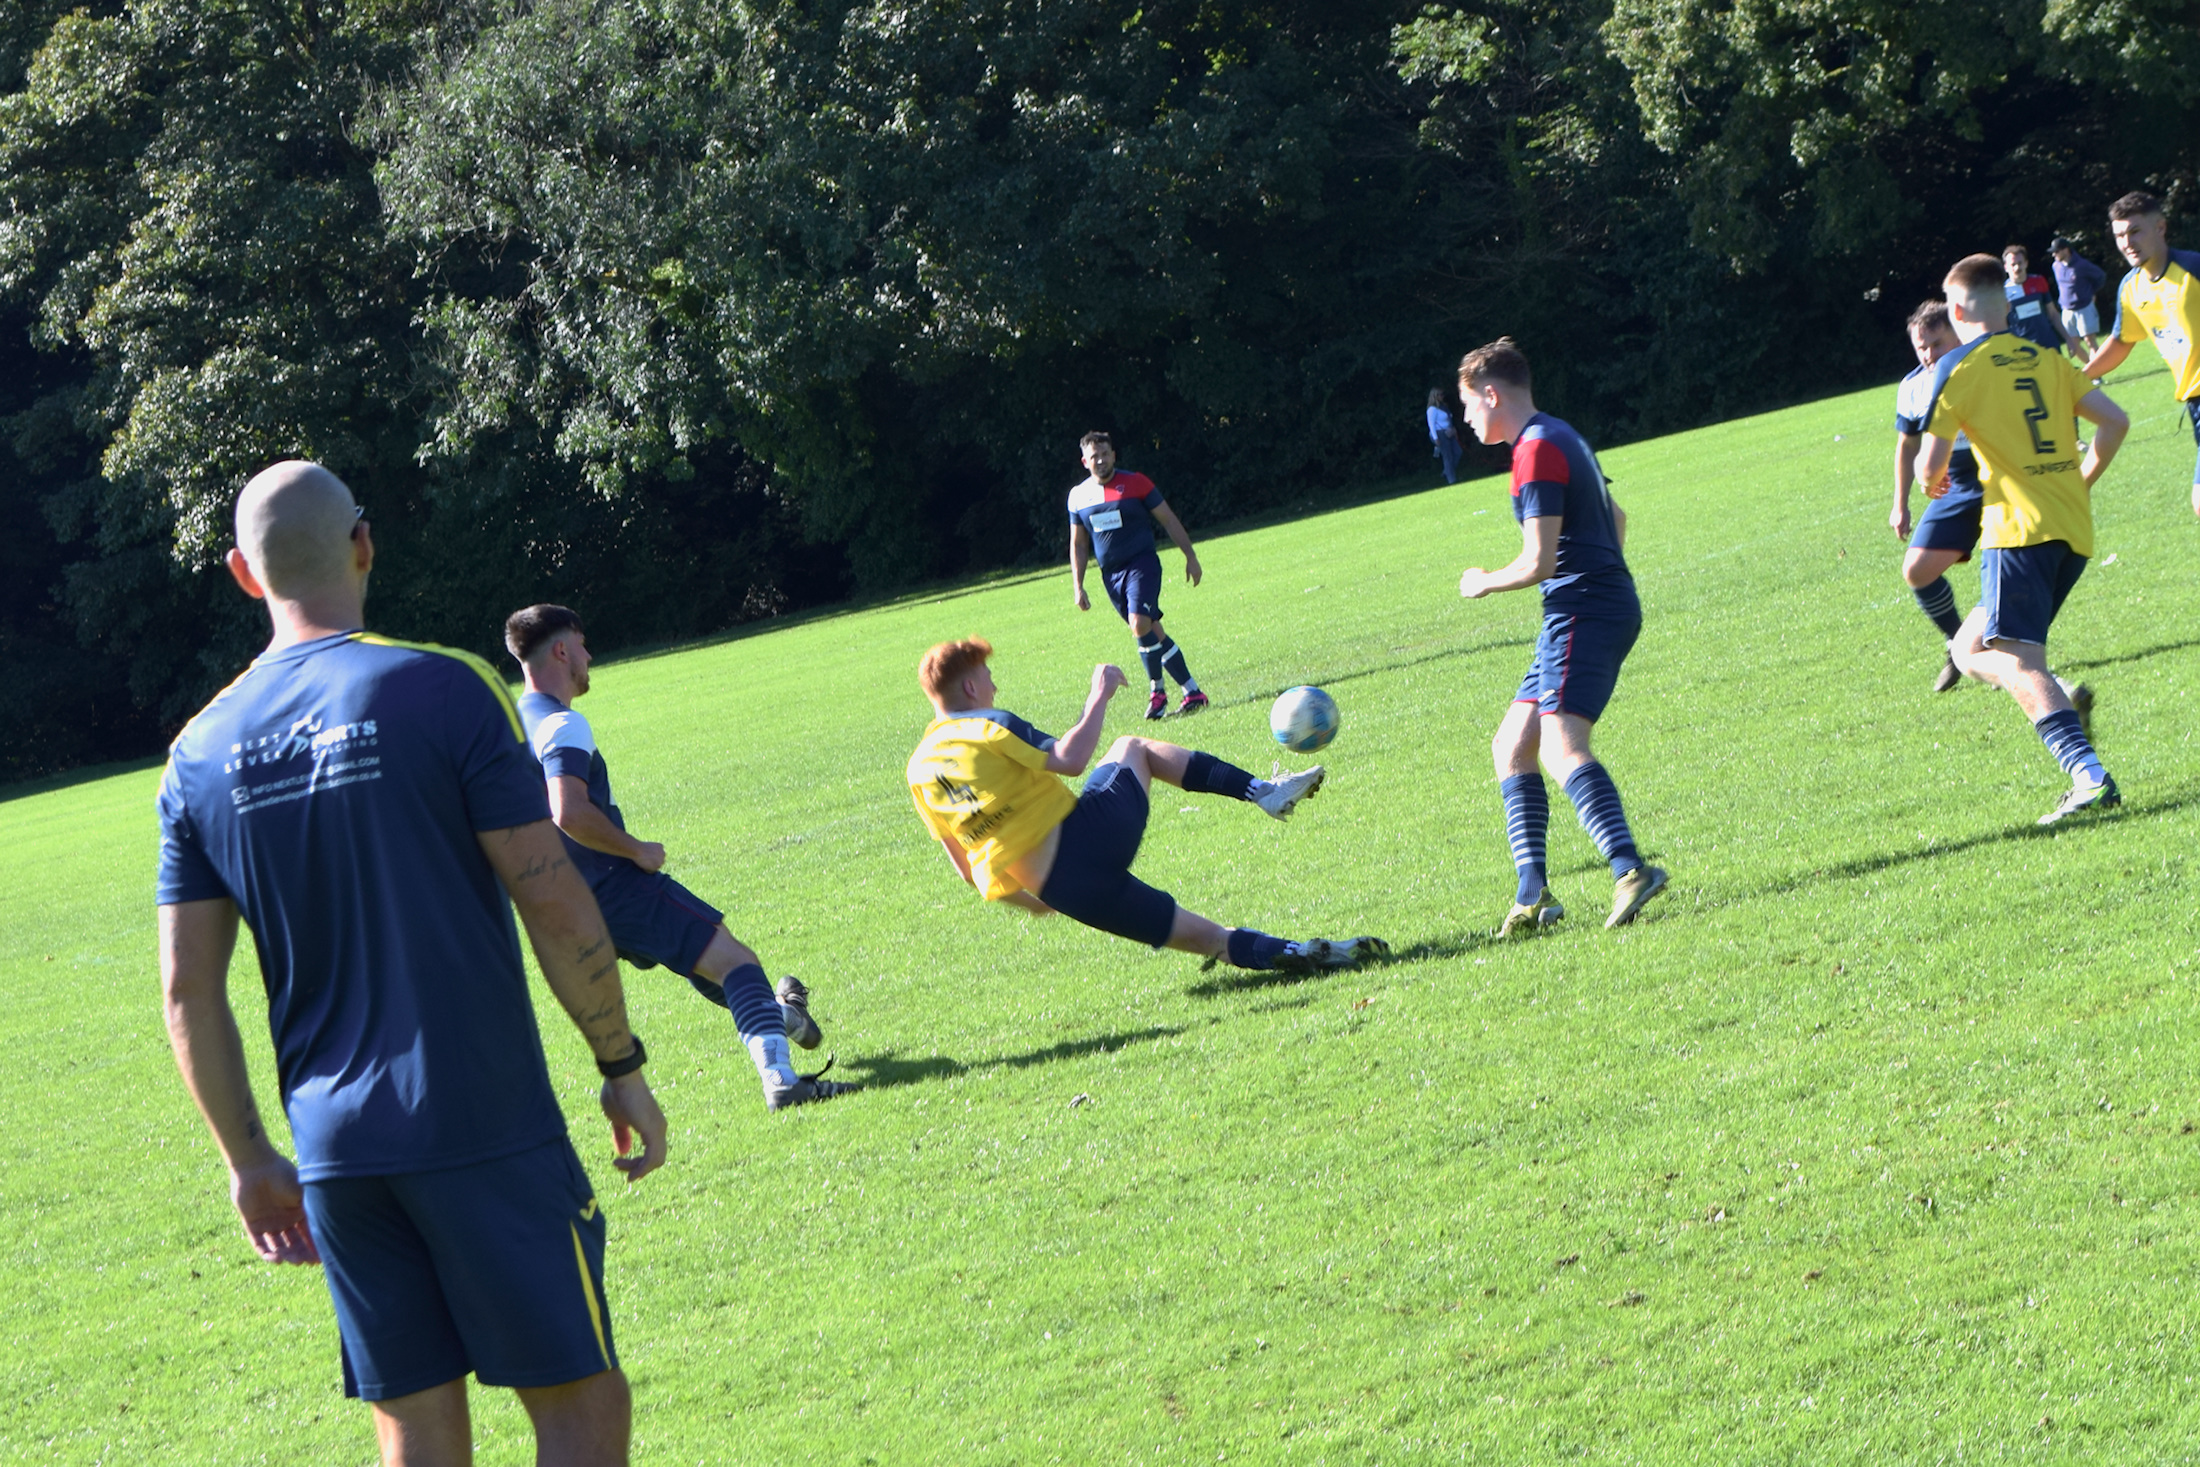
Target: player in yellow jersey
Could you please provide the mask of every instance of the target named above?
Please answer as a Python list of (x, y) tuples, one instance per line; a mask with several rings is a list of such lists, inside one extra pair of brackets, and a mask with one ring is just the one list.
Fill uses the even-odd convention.
[[(2086, 375), (2096, 381), (2123, 362), (2134, 344), (2151, 337), (2170, 371), (2172, 393), (2184, 406), (2193, 428), (2196, 446), (2200, 446), (2200, 326), (2200, 252), (2170, 249), (2161, 200), (2146, 192), (2132, 192), (2110, 206), (2110, 218), (2118, 249), (2133, 267), (2117, 288), (2117, 316), (2109, 338), (2082, 368)], [(2200, 459), (2196, 459), (2191, 505), (2200, 516)]]
[[(1962, 345), (1938, 359), (1918, 474), (1934, 498), (1949, 492), (1946, 473), (1959, 436), (1969, 439), (1983, 485), (1981, 600), (1956, 634), (1951, 651), (1962, 672), (2010, 692), (2074, 783), (2061, 802), (2038, 823), (2050, 824), (2079, 811), (2119, 805), (2121, 795), (2093, 749), (2083, 718), (2046, 663), (2047, 631), (2094, 550), (2090, 489), (2115, 455), (2129, 427), (2125, 414), (2061, 354), (2008, 332), (2009, 302), (2003, 292), (2001, 262), (1977, 253), (1957, 263), (1943, 282), (1949, 313)], [(2080, 458), (2075, 438), (2077, 417), (2096, 425), (2093, 443)]]
[(1325, 772), (1319, 767), (1270, 782), (1204, 753), (1134, 736), (1118, 739), (1077, 795), (1057, 776), (1083, 773), (1098, 742), (1107, 702), (1127, 681), (1113, 664), (1096, 667), (1082, 716), (1058, 741), (1000, 707), (988, 663), (993, 648), (978, 638), (931, 647), (919, 665), (920, 681), (936, 715), (908, 764), (907, 778), (918, 813), (961, 875), (989, 901), (1003, 901), (1039, 915), (1058, 912), (1105, 932), (1254, 969), (1310, 972), (1351, 966), (1389, 950), (1378, 938), (1290, 942), (1249, 928), (1227, 928), (1187, 910), (1129, 873), (1149, 816), (1148, 787), (1154, 779), (1185, 790), (1246, 800), (1280, 820), (1320, 787)]

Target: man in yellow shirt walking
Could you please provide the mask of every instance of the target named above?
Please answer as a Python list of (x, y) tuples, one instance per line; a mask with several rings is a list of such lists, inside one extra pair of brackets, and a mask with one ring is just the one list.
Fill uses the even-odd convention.
[[(1977, 253), (1955, 264), (1943, 282), (1947, 305), (1961, 345), (1938, 359), (1918, 474), (1934, 498), (1949, 492), (1945, 474), (1959, 436), (1969, 439), (1983, 486), (1981, 600), (1954, 637), (1951, 653), (1962, 672), (2010, 692), (2073, 782), (2061, 802), (2038, 822), (2046, 826), (2083, 810), (2112, 808), (2121, 794), (2096, 755), (2079, 712), (2046, 664), (2047, 631), (2095, 549), (2089, 493), (2129, 431), (2127, 416), (2060, 353), (2010, 334), (2000, 261)], [(2096, 425), (2093, 443), (2080, 458), (2075, 438), (2077, 417)]]
[[(2151, 338), (2169, 369), (2173, 395), (2184, 405), (2200, 447), (2200, 326), (2200, 252), (2170, 249), (2162, 202), (2151, 194), (2133, 191), (2110, 206), (2110, 218), (2118, 249), (2133, 267), (2116, 289), (2117, 315), (2109, 338), (2081, 369), (2096, 382), (2126, 359), (2134, 343)], [(2200, 459), (2196, 459), (2191, 505), (2200, 516)]]

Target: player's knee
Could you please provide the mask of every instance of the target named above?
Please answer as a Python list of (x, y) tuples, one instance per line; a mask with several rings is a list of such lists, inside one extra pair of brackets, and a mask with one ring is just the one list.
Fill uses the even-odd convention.
[(1118, 738), (1109, 746), (1104, 762), (1144, 767), (1150, 752), (1150, 741), (1137, 736), (1127, 735)]

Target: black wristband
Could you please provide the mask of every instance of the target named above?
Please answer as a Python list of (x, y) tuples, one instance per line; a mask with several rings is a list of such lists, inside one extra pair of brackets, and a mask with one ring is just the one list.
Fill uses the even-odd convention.
[(607, 1079), (619, 1078), (640, 1070), (647, 1062), (646, 1051), (638, 1035), (633, 1035), (634, 1047), (631, 1053), (622, 1059), (610, 1061), (599, 1059), (595, 1062), (600, 1074)]

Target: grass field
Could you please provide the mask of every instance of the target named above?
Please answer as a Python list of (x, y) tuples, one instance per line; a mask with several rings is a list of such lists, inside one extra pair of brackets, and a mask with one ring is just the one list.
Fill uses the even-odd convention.
[[(2037, 830), (2065, 781), (2007, 697), (1972, 685), (1936, 698), (1937, 641), (1900, 581), (1886, 514), (1891, 390), (1859, 394), (1608, 453), (1648, 621), (1598, 738), (1642, 842), (1675, 883), (1632, 929), (1600, 930), (1610, 877), (1554, 789), (1552, 879), (1575, 913), (1551, 936), (1495, 946), (1512, 879), (1486, 741), (1529, 656), (1534, 598), (1458, 599), (1457, 572), (1518, 548), (1500, 479), (1204, 540), (1205, 585), (1171, 589), (1168, 620), (1218, 707), (1166, 733), (1267, 772), (1266, 701), (1302, 680), (1332, 688), (1345, 711), (1327, 788), (1283, 827), (1248, 807), (1160, 790), (1140, 873), (1203, 912), (1293, 935), (1383, 934), (1400, 957), (1375, 971), (1290, 983), (1218, 969), (978, 903), (922, 833), (899, 779), (926, 716), (912, 666), (934, 639), (988, 635), (1005, 703), (1048, 729), (1068, 724), (1095, 660), (1135, 661), (1107, 610), (1076, 615), (1061, 572), (1018, 577), (600, 668), (588, 704), (628, 818), (778, 971), (802, 973), (857, 1097), (769, 1117), (727, 1018), (660, 971), (628, 978), (674, 1138), (664, 1171), (617, 1191), (583, 1046), (546, 1000), (551, 1067), (612, 1217), (611, 1304), (637, 1398), (637, 1462), (865, 1463), (2188, 1460), (2200, 1435), (2194, 1368), (2200, 1164), (2193, 853), (2200, 833), (2191, 440), (2153, 361), (2111, 383), (2136, 429), (2096, 499), (2101, 551), (2056, 628), (2054, 661), (2101, 692), (2095, 731), (2128, 800), (2120, 817)], [(332, 1314), (318, 1274), (259, 1265), (239, 1237), (216, 1154), (172, 1069), (159, 1018), (151, 904), (153, 768), (2, 795), (8, 1136), (0, 1193), (17, 1259), (0, 1362), (0, 1455), (29, 1463), (368, 1463), (367, 1413), (339, 1397)], [(480, 1462), (530, 1461), (524, 1421), (506, 1394), (476, 1393)], [(233, 979), (264, 1106), (274, 1115), (272, 1068), (248, 956)], [(1108, 732), (1143, 731), (1124, 695)]]

